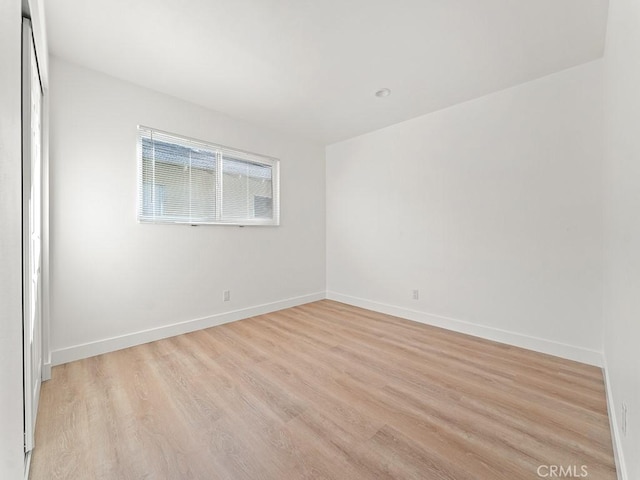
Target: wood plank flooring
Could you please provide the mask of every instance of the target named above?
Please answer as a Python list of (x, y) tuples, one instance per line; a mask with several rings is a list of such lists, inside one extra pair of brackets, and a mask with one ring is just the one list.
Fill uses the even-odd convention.
[(55, 367), (52, 380), (43, 384), (30, 479), (35, 480), (70, 479), (275, 479), (363, 479), (514, 480), (543, 478), (551, 466), (569, 468), (576, 479), (586, 470), (589, 479), (607, 480), (616, 478), (601, 369), (325, 300)]

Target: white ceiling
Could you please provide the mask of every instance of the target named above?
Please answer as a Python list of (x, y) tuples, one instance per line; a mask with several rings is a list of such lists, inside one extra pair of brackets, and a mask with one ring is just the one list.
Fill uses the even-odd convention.
[[(99, 71), (220, 111), (232, 116), (330, 144), (601, 57), (603, 51), (609, 0), (163, 0), (50, 0), (45, 3), (51, 54)], [(384, 86), (392, 90), (390, 97), (376, 98), (373, 93)]]

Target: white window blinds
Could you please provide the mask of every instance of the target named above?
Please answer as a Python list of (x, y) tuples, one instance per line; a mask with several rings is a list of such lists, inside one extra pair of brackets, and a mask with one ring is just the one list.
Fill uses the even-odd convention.
[(259, 225), (279, 225), (279, 162), (275, 159), (186, 138), (145, 127), (138, 127), (138, 218), (141, 222), (164, 223)]

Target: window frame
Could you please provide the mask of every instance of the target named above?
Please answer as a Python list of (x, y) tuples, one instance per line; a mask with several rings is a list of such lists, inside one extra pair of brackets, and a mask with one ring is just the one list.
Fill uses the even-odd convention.
[[(138, 124), (136, 132), (137, 154), (137, 191), (136, 214), (138, 223), (151, 224), (210, 225), (245, 226), (280, 226), (280, 160), (276, 158), (214, 143)], [(158, 134), (166, 139), (174, 137), (177, 141), (215, 151), (215, 181), (214, 185), (215, 211), (215, 221), (201, 221), (192, 218), (187, 220), (166, 216), (158, 216), (154, 213), (145, 215), (144, 196), (144, 184), (154, 184), (144, 177), (143, 138), (150, 134)], [(230, 159), (263, 167), (269, 167), (271, 171), (272, 218), (224, 218), (224, 173), (223, 160), (226, 156)], [(152, 206), (152, 209), (155, 213), (156, 206)], [(175, 144), (183, 146), (179, 143)]]

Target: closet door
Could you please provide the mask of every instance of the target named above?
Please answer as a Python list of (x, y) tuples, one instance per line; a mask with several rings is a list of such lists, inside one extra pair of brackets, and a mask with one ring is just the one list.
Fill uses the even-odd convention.
[(24, 409), (25, 453), (33, 449), (35, 427), (41, 381), (42, 364), (41, 277), (41, 260), (42, 204), (42, 157), (41, 153), (42, 137), (41, 129), (42, 89), (37, 58), (30, 21), (23, 18), (22, 66), (23, 104), (22, 115), (23, 119), (23, 155), (22, 159), (23, 181), (22, 189), (23, 235), (23, 330), (24, 352)]

